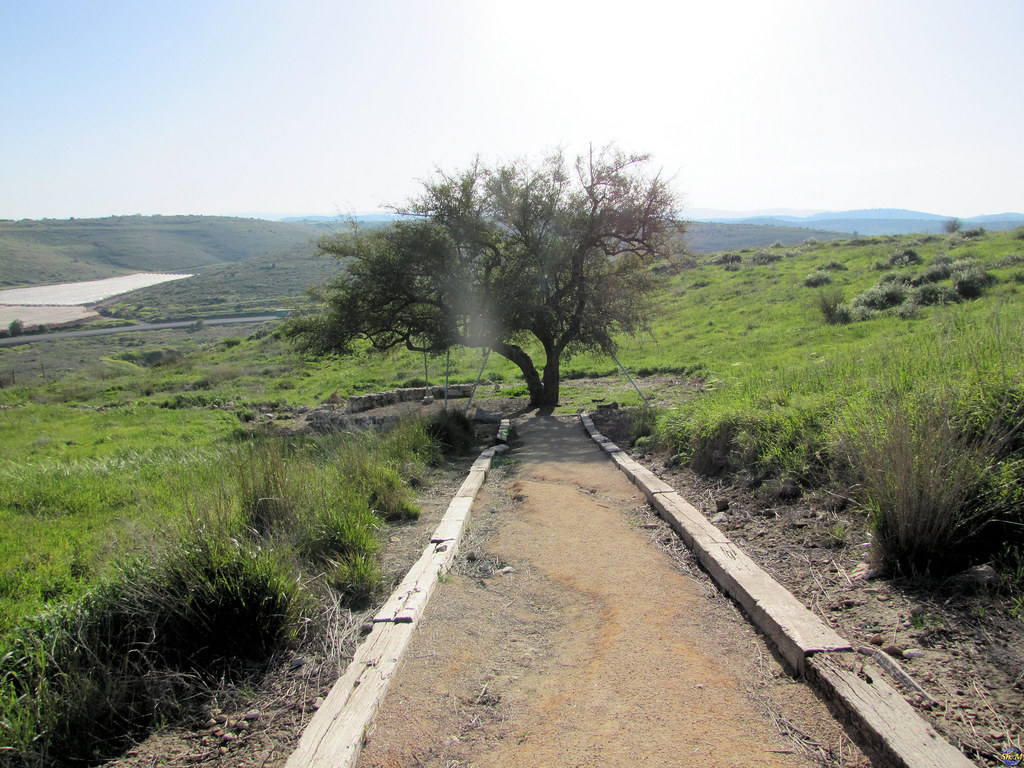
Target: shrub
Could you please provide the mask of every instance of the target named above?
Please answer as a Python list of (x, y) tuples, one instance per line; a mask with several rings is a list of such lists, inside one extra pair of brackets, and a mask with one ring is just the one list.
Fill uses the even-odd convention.
[(806, 276), (803, 282), (804, 286), (809, 287), (819, 287), (831, 283), (831, 277), (829, 273), (818, 270)]
[(834, 260), (818, 268), (820, 272), (821, 271), (848, 271), (848, 267), (844, 264), (840, 262)]
[[(430, 418), (426, 426), (427, 434), (438, 443), (442, 451), (449, 454), (463, 454), (469, 451), (475, 441), (475, 431), (471, 420), (464, 414), (454, 409), (443, 411)], [(514, 391), (516, 387), (509, 390), (503, 390), (501, 394), (511, 397), (510, 391)], [(523, 389), (527, 388), (522, 384)]]
[(832, 325), (849, 323), (850, 319), (850, 310), (843, 303), (844, 298), (843, 293), (839, 288), (823, 288), (817, 295), (817, 305), (826, 323)]
[(762, 266), (781, 261), (782, 255), (765, 250), (760, 250), (751, 257), (751, 263)]
[(905, 286), (898, 284), (880, 284), (855, 297), (852, 302), (853, 308), (862, 308), (874, 311), (880, 311), (899, 306), (906, 299), (907, 291)]
[(995, 280), (994, 276), (986, 272), (972, 259), (965, 259), (954, 263), (951, 268), (951, 276), (953, 288), (960, 297), (967, 299), (976, 298), (982, 294), (986, 288), (992, 284)]
[(925, 283), (936, 283), (948, 279), (952, 272), (951, 268), (949, 263), (941, 263), (936, 259), (916, 278), (915, 283), (919, 285)]
[(144, 730), (185, 710), (198, 689), (244, 674), (294, 637), (308, 602), (288, 564), (267, 552), (208, 528), (181, 542), (160, 562), (125, 564), (114, 578), (77, 601), (25, 624), (0, 660), (0, 716), (15, 727), (0, 729), (0, 744), (23, 765), (89, 763), (113, 756)]
[(13, 319), (8, 326), (8, 332), (9, 336), (14, 337), (21, 336), (24, 331), (24, 325), (22, 321), (18, 319)]
[(895, 251), (889, 256), (887, 262), (888, 266), (907, 266), (913, 264), (918, 264), (922, 263), (922, 259), (918, 253), (912, 248), (902, 248)]
[(951, 286), (938, 285), (933, 282), (926, 282), (913, 288), (909, 293), (907, 301), (922, 306), (932, 306), (959, 302), (961, 297)]
[[(994, 540), (985, 532), (1001, 508), (991, 504), (991, 489), (1007, 487), (996, 476), (1006, 467), (1007, 433), (999, 418), (987, 418), (983, 430), (964, 430), (957, 397), (948, 393), (936, 397), (891, 395), (887, 400), (848, 419), (843, 426), (842, 451), (862, 489), (863, 499), (873, 515), (875, 558), (893, 571), (911, 576), (940, 575), (961, 569), (974, 558), (989, 556), (1005, 539)], [(1014, 482), (1015, 493), (1021, 493), (1021, 473)]]
[(742, 263), (742, 256), (737, 253), (727, 253), (729, 252), (720, 254), (709, 261), (710, 264), (715, 265), (725, 265), (738, 264)]

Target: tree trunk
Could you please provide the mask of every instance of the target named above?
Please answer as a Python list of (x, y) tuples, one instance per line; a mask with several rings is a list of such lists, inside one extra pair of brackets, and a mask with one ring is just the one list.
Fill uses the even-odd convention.
[[(548, 404), (546, 397), (546, 387), (529, 355), (518, 345), (500, 343), (492, 346), (492, 350), (516, 364), (521, 370), (530, 395), (530, 406), (537, 407)], [(557, 383), (556, 385), (556, 401), (557, 399)]]
[(560, 389), (560, 353), (554, 349), (547, 349), (547, 359), (544, 367), (542, 380), (543, 392), (543, 402), (537, 405), (543, 405), (554, 406), (558, 404)]

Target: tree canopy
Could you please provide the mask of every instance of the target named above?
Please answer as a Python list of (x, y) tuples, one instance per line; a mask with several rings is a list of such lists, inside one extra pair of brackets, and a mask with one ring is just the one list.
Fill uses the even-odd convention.
[[(616, 334), (637, 332), (648, 325), (647, 299), (654, 282), (653, 262), (669, 258), (683, 225), (677, 216), (676, 197), (667, 180), (648, 170), (649, 158), (611, 148), (582, 155), (570, 166), (560, 151), (538, 164), (520, 161), (489, 167), (477, 162), (458, 173), (438, 173), (392, 226), (327, 237), (320, 242), (321, 250), (342, 260), (343, 268), (335, 278), (310, 293), (322, 303), (321, 313), (295, 319), (288, 330), (303, 350), (319, 354), (350, 352), (360, 338), (382, 352), (397, 346), (435, 353), (453, 345), (490, 349), (514, 362), (522, 371), (534, 406), (558, 404), (560, 360), (585, 349), (614, 353)], [(539, 343), (544, 355), (540, 374), (531, 353)]]

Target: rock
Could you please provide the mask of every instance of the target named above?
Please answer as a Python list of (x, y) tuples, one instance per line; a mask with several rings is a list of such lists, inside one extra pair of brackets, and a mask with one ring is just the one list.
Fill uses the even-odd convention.
[(619, 404), (615, 401), (608, 403), (601, 403), (597, 405), (598, 410), (616, 410), (619, 408)]
[(903, 657), (907, 659), (921, 658), (925, 655), (924, 652), (918, 649), (908, 649), (903, 651)]
[(880, 634), (873, 634), (868, 640), (869, 643), (876, 646), (882, 646), (884, 643), (884, 637)]
[(510, 566), (506, 566), (502, 568), (495, 571), (495, 575), (501, 575), (511, 573), (514, 569)]
[(710, 519), (711, 523), (716, 525), (724, 523), (729, 518), (723, 513), (719, 513)]
[(991, 565), (987, 565), (974, 566), (970, 568), (958, 575), (957, 579), (962, 582), (986, 586), (993, 585), (999, 581), (999, 575)]
[(254, 721), (259, 719), (261, 715), (259, 711), (254, 709), (247, 712), (243, 716), (245, 720), (250, 721)]
[(466, 556), (467, 561), (473, 562), (479, 559), (478, 554), (474, 551), (469, 551)]
[(903, 649), (897, 645), (893, 644), (889, 644), (882, 647), (882, 651), (891, 656), (897, 658), (901, 658), (903, 655)]
[(885, 574), (881, 568), (874, 567), (867, 563), (860, 563), (849, 574), (851, 579), (870, 580), (878, 578)]
[(729, 509), (730, 504), (728, 499), (724, 498), (718, 498), (715, 503), (717, 512), (723, 512)]
[(502, 419), (502, 415), (499, 413), (489, 412), (478, 407), (474, 409), (473, 421), (484, 423), (500, 423)]

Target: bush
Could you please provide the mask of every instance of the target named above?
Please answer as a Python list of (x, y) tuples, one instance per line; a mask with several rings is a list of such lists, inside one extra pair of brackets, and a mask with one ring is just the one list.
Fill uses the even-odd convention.
[(977, 298), (982, 295), (984, 289), (991, 285), (995, 280), (994, 276), (986, 272), (972, 259), (965, 259), (954, 263), (951, 268), (951, 276), (953, 288), (959, 296), (965, 299)]
[(902, 248), (895, 251), (889, 256), (887, 262), (888, 266), (907, 266), (913, 264), (922, 264), (922, 259), (914, 249), (910, 248)]
[(818, 270), (807, 275), (802, 283), (806, 287), (819, 287), (831, 283), (831, 277), (829, 273)]
[(18, 319), (13, 319), (8, 326), (8, 332), (9, 336), (14, 337), (21, 336), (24, 331), (24, 325), (22, 321)]
[(113, 756), (144, 730), (187, 709), (197, 690), (243, 674), (294, 638), (308, 600), (287, 563), (218, 531), (202, 529), (173, 548), (161, 563), (134, 563), (123, 566), (116, 577), (79, 600), (24, 625), (0, 661), (0, 717), (14, 727), (0, 729), (0, 744), (23, 765), (89, 763)]
[(907, 291), (905, 286), (898, 284), (880, 284), (855, 297), (852, 303), (854, 308), (861, 308), (874, 311), (880, 311), (899, 306), (906, 299)]
[[(465, 454), (470, 450), (475, 441), (475, 432), (472, 421), (464, 414), (456, 410), (452, 409), (447, 411), (442, 411), (431, 418), (426, 425), (427, 434), (438, 444), (443, 452), (449, 454)], [(508, 394), (509, 390), (505, 390), (501, 393), (506, 396), (516, 396)]]
[(766, 265), (780, 261), (782, 257), (780, 254), (775, 253), (765, 250), (760, 250), (751, 257), (751, 263), (758, 265)]
[(838, 288), (824, 288), (817, 294), (817, 305), (826, 323), (832, 325), (848, 323), (851, 319), (850, 310), (843, 303), (844, 299), (843, 292)]
[(742, 263), (742, 256), (737, 253), (723, 253), (709, 260), (710, 265), (730, 265)]
[(819, 267), (819, 271), (848, 271), (848, 267), (844, 264), (840, 262), (834, 260), (824, 265)]
[[(874, 408), (863, 410), (843, 425), (842, 449), (855, 481), (861, 484), (863, 500), (873, 515), (875, 559), (895, 572), (910, 576), (937, 576), (957, 571), (978, 557), (987, 557), (1004, 542), (985, 535), (996, 511), (989, 502), (989, 489), (1000, 486), (993, 475), (1006, 465), (1001, 459), (1010, 443), (999, 419), (989, 417), (983, 431), (964, 430), (957, 397), (951, 394), (915, 398), (894, 394)], [(1021, 486), (1019, 478), (1015, 487), (1019, 494)]]
[(909, 293), (907, 301), (922, 306), (940, 305), (959, 302), (961, 297), (952, 287), (944, 285), (938, 285), (933, 282), (926, 282), (913, 288)]

